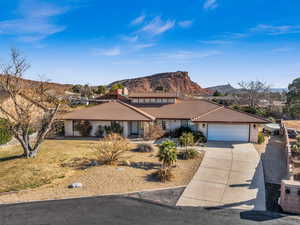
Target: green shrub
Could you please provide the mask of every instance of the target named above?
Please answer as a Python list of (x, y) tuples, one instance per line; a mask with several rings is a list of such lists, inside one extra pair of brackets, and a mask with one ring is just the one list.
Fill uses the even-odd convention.
[(137, 152), (153, 152), (154, 150), (154, 146), (152, 144), (146, 143), (141, 143), (141, 145), (140, 143), (136, 149)]
[(159, 170), (153, 173), (153, 176), (157, 179), (158, 179), (162, 182), (170, 181), (174, 178), (174, 174), (173, 176), (171, 168), (160, 168)]
[(189, 132), (190, 133), (183, 133), (179, 138), (180, 145), (185, 147), (194, 145), (194, 137), (193, 133)]
[(195, 142), (204, 143), (208, 142), (207, 141), (207, 139), (201, 131), (194, 131), (193, 133)]
[(292, 151), (292, 152), (296, 153), (300, 152), (300, 149), (298, 145), (296, 144), (294, 145), (293, 145), (291, 149)]
[(258, 144), (263, 144), (265, 141), (265, 137), (263, 133), (261, 131), (258, 135)]
[(185, 159), (185, 160), (189, 159), (193, 159), (198, 157), (199, 156), (199, 152), (197, 150), (193, 149), (187, 149), (182, 151), (178, 154), (181, 159)]
[(192, 129), (188, 127), (181, 127), (174, 129), (175, 130), (169, 132), (167, 135), (173, 138), (180, 138), (178, 137), (182, 136), (183, 133), (193, 133)]
[(12, 138), (12, 135), (7, 125), (7, 121), (4, 119), (0, 119), (0, 145), (8, 143)]
[(112, 126), (104, 126), (105, 131), (107, 135), (110, 134), (114, 133), (122, 135), (123, 131), (123, 127), (118, 123), (114, 122), (110, 125)]
[(159, 156), (159, 161), (161, 161), (163, 165), (163, 168), (169, 167), (173, 165), (177, 160), (177, 152), (176, 145), (173, 141), (169, 140), (165, 140), (159, 147), (159, 151), (158, 158)]
[(98, 130), (97, 130), (95, 135), (100, 138), (103, 138), (105, 133), (105, 127), (101, 125), (99, 125), (98, 128)]
[(92, 129), (92, 126), (89, 121), (79, 121), (77, 124), (76, 122), (75, 129), (79, 131), (80, 135), (85, 137), (90, 136), (90, 133)]
[(300, 143), (300, 135), (296, 137), (298, 143)]

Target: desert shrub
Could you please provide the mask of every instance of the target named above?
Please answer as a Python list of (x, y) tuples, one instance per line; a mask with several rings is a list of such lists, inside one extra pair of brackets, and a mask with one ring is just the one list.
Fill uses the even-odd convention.
[(294, 144), (291, 149), (292, 151), (292, 152), (296, 153), (300, 152), (300, 148), (299, 147), (297, 144)]
[(171, 168), (160, 168), (160, 169), (153, 173), (153, 176), (157, 179), (158, 179), (162, 182), (170, 181), (174, 178), (174, 174), (173, 176)]
[(300, 143), (300, 135), (296, 137), (297, 142)]
[(186, 147), (194, 145), (194, 137), (193, 133), (189, 132), (190, 133), (186, 133), (186, 132), (182, 134), (179, 138), (180, 145)]
[(177, 152), (176, 145), (173, 141), (169, 140), (167, 140), (160, 144), (159, 149), (159, 153), (158, 155), (159, 159), (162, 163), (163, 168), (169, 167), (173, 165), (177, 160)]
[(12, 139), (12, 135), (10, 131), (8, 126), (7, 125), (7, 121), (4, 119), (0, 119), (0, 146), (1, 144), (5, 144), (7, 143)]
[(265, 141), (265, 137), (263, 133), (261, 131), (258, 135), (258, 144), (263, 144)]
[(146, 143), (142, 143), (138, 145), (136, 149), (137, 152), (153, 152), (154, 150), (154, 146), (152, 144)]
[(192, 129), (188, 127), (181, 127), (174, 129), (175, 130), (169, 132), (167, 135), (173, 138), (180, 138), (178, 137), (182, 136), (183, 133), (193, 133)]
[(193, 159), (198, 157), (199, 156), (199, 152), (197, 150), (193, 149), (186, 149), (182, 151), (178, 154), (179, 158), (187, 160), (185, 159)]
[(112, 123), (111, 126), (104, 126), (105, 131), (107, 135), (110, 134), (114, 133), (118, 134), (122, 134), (123, 132), (123, 127), (118, 123)]
[(97, 137), (102, 138), (104, 137), (105, 131), (105, 127), (101, 125), (100, 126), (99, 124), (98, 129), (95, 134)]
[(207, 139), (201, 131), (194, 131), (193, 133), (195, 142), (202, 143), (206, 143), (207, 141)]
[(100, 140), (97, 149), (99, 153), (99, 160), (105, 164), (110, 165), (116, 164), (118, 161), (126, 159), (126, 152), (128, 152), (132, 147), (131, 143), (129, 141), (118, 134), (114, 133), (107, 135), (104, 139)]
[(165, 134), (165, 132), (160, 126), (156, 125), (149, 125), (148, 130), (144, 135), (144, 139), (147, 140), (155, 140), (160, 138), (164, 136)]
[(92, 129), (92, 126), (89, 121), (78, 121), (80, 122), (76, 123), (75, 128), (78, 132), (79, 130), (80, 135), (86, 137), (86, 136), (90, 136), (90, 133)]

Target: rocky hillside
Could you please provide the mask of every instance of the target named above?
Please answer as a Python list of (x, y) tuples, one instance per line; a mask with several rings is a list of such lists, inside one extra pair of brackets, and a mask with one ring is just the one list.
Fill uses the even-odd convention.
[(177, 92), (184, 94), (194, 94), (205, 95), (210, 93), (209, 90), (205, 90), (196, 83), (191, 80), (187, 72), (183, 72), (179, 71), (177, 72), (170, 72), (157, 74), (149, 76), (142, 77), (131, 79), (122, 80), (113, 82), (108, 86), (111, 86), (118, 83), (122, 84), (128, 88), (130, 92), (140, 93), (149, 92), (161, 91), (170, 92), (176, 93)]
[(236, 89), (229, 84), (225, 85), (222, 85), (210, 87), (206, 88), (206, 90), (212, 91), (214, 93), (216, 91), (217, 91), (223, 94), (230, 94), (235, 92), (239, 90), (237, 89)]

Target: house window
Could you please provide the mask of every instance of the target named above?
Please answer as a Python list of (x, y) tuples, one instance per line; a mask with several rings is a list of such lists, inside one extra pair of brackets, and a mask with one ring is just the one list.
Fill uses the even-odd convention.
[(151, 103), (155, 103), (156, 101), (156, 99), (155, 98), (151, 98)]
[(174, 99), (170, 98), (168, 99), (168, 103), (173, 103), (174, 101)]
[(165, 103), (167, 103), (168, 102), (166, 98), (164, 98), (161, 100)]
[(149, 103), (150, 101), (149, 97), (148, 99), (147, 97), (145, 100), (146, 103)]
[(163, 130), (166, 130), (167, 128), (167, 122), (164, 120), (161, 121), (161, 126)]
[(181, 127), (189, 127), (188, 120), (181, 120)]
[(160, 102), (161, 104), (162, 100), (161, 98), (157, 98), (156, 100), (159, 104)]

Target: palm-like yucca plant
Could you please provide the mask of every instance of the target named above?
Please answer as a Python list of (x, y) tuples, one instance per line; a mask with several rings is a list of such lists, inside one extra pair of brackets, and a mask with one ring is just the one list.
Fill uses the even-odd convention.
[(173, 141), (169, 140), (165, 140), (159, 147), (159, 155), (158, 153), (159, 161), (163, 162), (162, 163), (162, 167), (164, 168), (168, 168), (172, 166), (177, 160), (177, 152), (176, 145)]

